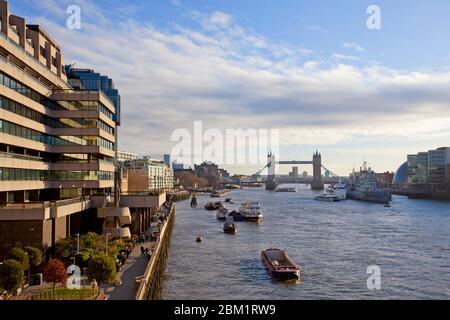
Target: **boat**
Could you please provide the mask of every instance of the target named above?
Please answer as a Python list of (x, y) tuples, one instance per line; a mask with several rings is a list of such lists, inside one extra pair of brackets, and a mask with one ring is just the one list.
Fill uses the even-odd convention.
[(245, 221), (246, 219), (246, 217), (244, 215), (237, 211), (232, 211), (228, 216), (233, 218), (234, 221)]
[(232, 203), (232, 198), (226, 198), (225, 201), (227, 203)]
[(211, 195), (209, 196), (212, 198), (218, 198), (224, 195), (228, 192), (226, 189), (220, 189), (212, 191)]
[(224, 187), (224, 188), (229, 190), (242, 189), (242, 187), (238, 185), (234, 184), (226, 184)]
[(227, 220), (224, 225), (223, 230), (226, 233), (231, 234), (235, 234), (237, 231), (237, 227), (235, 223), (233, 222), (233, 218), (229, 217), (228, 216)]
[(279, 192), (297, 192), (297, 189), (293, 187), (279, 187), (274, 191)]
[(339, 202), (342, 200), (338, 196), (326, 193), (323, 194), (315, 198), (315, 200), (326, 202)]
[(330, 194), (337, 196), (341, 200), (346, 200), (347, 198), (347, 184), (342, 182), (340, 179), (339, 183), (331, 187), (327, 188), (327, 192)]
[(300, 279), (300, 267), (289, 257), (285, 251), (279, 249), (274, 248), (270, 249), (262, 250), (261, 255), (262, 261), (266, 268), (271, 274), (274, 278), (286, 280), (293, 279)]
[(218, 209), (217, 212), (216, 216), (218, 220), (226, 220), (228, 216), (228, 210), (226, 208), (222, 207)]
[(196, 195), (194, 195), (191, 200), (190, 206), (193, 208), (196, 208), (198, 206), (196, 197), (194, 196)]
[(259, 202), (253, 201), (249, 201), (251, 202), (245, 202), (241, 204), (239, 211), (242, 215), (244, 215), (246, 220), (252, 222), (259, 222), (263, 217), (261, 210), (261, 208)]
[(220, 202), (210, 202), (205, 205), (205, 209), (211, 211), (217, 210), (222, 207), (223, 207), (222, 203)]
[(353, 175), (352, 180), (350, 184), (347, 188), (347, 197), (348, 199), (364, 201), (387, 204), (392, 200), (392, 196), (390, 192), (386, 190), (382, 189), (378, 183), (375, 172), (364, 162), (363, 166), (360, 170), (360, 172)]

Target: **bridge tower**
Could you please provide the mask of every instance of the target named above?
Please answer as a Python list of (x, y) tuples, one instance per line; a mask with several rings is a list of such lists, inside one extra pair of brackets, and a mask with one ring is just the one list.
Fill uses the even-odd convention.
[(321, 155), (317, 150), (316, 152), (313, 156), (313, 180), (311, 185), (311, 189), (314, 190), (324, 190), (324, 183), (322, 177), (322, 172), (321, 170), (322, 166), (321, 159)]
[(274, 190), (277, 188), (276, 173), (276, 161), (275, 156), (271, 151), (268, 155), (267, 159), (268, 167), (268, 176), (266, 184), (266, 190)]

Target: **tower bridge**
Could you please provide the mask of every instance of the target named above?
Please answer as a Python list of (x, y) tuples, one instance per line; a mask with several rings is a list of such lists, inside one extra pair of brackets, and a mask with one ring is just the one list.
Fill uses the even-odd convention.
[(251, 178), (259, 175), (266, 169), (268, 169), (268, 175), (266, 185), (266, 190), (275, 190), (277, 187), (280, 181), (276, 174), (277, 166), (282, 165), (312, 165), (313, 169), (313, 178), (311, 184), (311, 190), (324, 190), (324, 180), (322, 176), (322, 168), (328, 171), (332, 177), (337, 178), (340, 177), (329, 170), (322, 164), (321, 154), (317, 151), (313, 154), (312, 161), (291, 160), (293, 161), (277, 161), (275, 156), (273, 153), (269, 153), (267, 159), (267, 163), (265, 167), (261, 169), (250, 177)]

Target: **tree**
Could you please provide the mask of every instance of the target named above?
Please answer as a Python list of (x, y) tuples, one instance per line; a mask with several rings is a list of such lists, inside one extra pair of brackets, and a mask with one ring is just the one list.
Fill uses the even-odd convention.
[(13, 259), (9, 259), (4, 261), (0, 266), (0, 288), (10, 293), (13, 293), (22, 286), (24, 277), (23, 274), (24, 270), (23, 269), (23, 265), (18, 261)]
[(88, 275), (91, 281), (93, 279), (100, 283), (110, 283), (114, 281), (116, 277), (116, 266), (114, 258), (104, 253), (100, 253), (92, 257), (88, 264)]
[(38, 267), (43, 261), (43, 255), (42, 251), (37, 248), (28, 246), (24, 248), (27, 254), (29, 259), (29, 263), (31, 267)]
[(28, 247), (25, 247), (25, 251), (27, 254), (29, 261), (28, 276), (28, 280), (29, 284), (31, 280), (31, 275), (32, 269), (35, 270), (43, 261), (43, 255), (42, 251), (36, 248), (30, 246), (26, 246)]
[(15, 260), (19, 262), (22, 266), (22, 268), (23, 272), (29, 268), (30, 264), (28, 255), (23, 249), (16, 247), (12, 249), (10, 253), (10, 258)]
[(53, 283), (53, 294), (55, 291), (57, 282), (58, 283), (65, 284), (67, 280), (67, 274), (65, 266), (63, 262), (57, 259), (50, 259), (48, 263), (46, 265), (44, 269), (44, 277), (45, 281), (52, 283)]

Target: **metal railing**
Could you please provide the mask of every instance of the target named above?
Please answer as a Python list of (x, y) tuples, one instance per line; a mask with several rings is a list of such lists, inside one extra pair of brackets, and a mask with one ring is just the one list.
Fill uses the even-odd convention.
[(91, 199), (89, 195), (84, 197), (79, 197), (62, 200), (54, 201), (36, 202), (14, 203), (0, 204), (0, 209), (13, 209), (17, 210), (32, 209), (43, 209), (53, 207), (57, 207), (57, 208), (73, 204), (90, 201)]
[(22, 160), (27, 160), (32, 161), (43, 162), (44, 160), (44, 158), (35, 156), (24, 155), (11, 153), (1, 152), (0, 153), (0, 158), (10, 158)]
[(50, 94), (51, 90), (52, 90), (51, 87), (46, 84), (25, 70), (23, 69), (15, 63), (10, 60), (2, 55), (0, 55), (0, 60), (1, 60), (7, 64), (14, 68), (25, 75), (28, 78), (41, 86), (45, 87), (48, 90), (47, 95)]
[(46, 201), (48, 202), (32, 202), (20, 203), (16, 203), (0, 204), (0, 208), (5, 209), (23, 210), (26, 209), (42, 209), (49, 208), (50, 206), (50, 202)]
[(75, 89), (53, 89), (54, 94), (55, 93), (59, 92), (78, 93), (85, 93), (92, 94), (90, 93), (98, 94), (104, 98), (114, 106), (114, 104), (110, 98), (101, 90), (92, 90), (84, 89), (86, 90), (80, 89), (81, 90)]
[(31, 54), (14, 41), (7, 36), (1, 31), (0, 32), (0, 36), (6, 40), (11, 44), (24, 53), (36, 63), (41, 67), (45, 68), (46, 72), (50, 72), (55, 79), (65, 86), (71, 88), (70, 84), (65, 81), (57, 76), (57, 75), (52, 73), (47, 67), (47, 66), (40, 61), (33, 55)]

